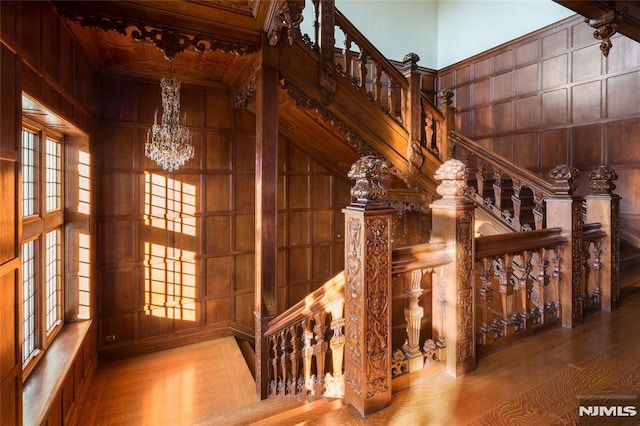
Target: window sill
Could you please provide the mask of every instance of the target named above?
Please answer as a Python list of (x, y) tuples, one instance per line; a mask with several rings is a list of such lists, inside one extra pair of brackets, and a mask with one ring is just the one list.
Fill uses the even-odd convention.
[(45, 417), (49, 409), (54, 402), (67, 376), (72, 368), (75, 359), (83, 344), (91, 325), (91, 320), (65, 324), (49, 347), (24, 383), (22, 395), (23, 401), (23, 425), (39, 425)]

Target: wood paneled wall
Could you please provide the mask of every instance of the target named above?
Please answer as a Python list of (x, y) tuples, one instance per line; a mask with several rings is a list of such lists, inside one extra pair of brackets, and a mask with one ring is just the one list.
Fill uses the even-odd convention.
[[(22, 391), (20, 302), (21, 286), (19, 247), (21, 235), (20, 215), (21, 169), (19, 164), (21, 132), (21, 99), (23, 90), (53, 112), (69, 121), (89, 135), (93, 133), (95, 122), (94, 117), (97, 95), (97, 74), (72, 37), (64, 23), (58, 18), (48, 2), (22, 2), (2, 1), (0, 5), (0, 26), (2, 30), (0, 48), (0, 89), (2, 101), (0, 105), (0, 371), (1, 384), (0, 405), (0, 425), (22, 424)], [(86, 361), (95, 359), (96, 345), (92, 344)], [(84, 223), (88, 228), (92, 220), (90, 216)], [(95, 341), (95, 332), (90, 340)], [(43, 399), (49, 395), (39, 395)]]
[(575, 16), (504, 45), (446, 68), (439, 72), (439, 88), (454, 88), (457, 130), (485, 145), (504, 157), (546, 177), (548, 171), (557, 164), (568, 163), (581, 170), (581, 192), (586, 193), (589, 183), (586, 178), (591, 170), (601, 164), (610, 164), (619, 174), (616, 193), (622, 196), (621, 213), (628, 219), (634, 219), (640, 223), (640, 201), (636, 189), (640, 182), (640, 44), (621, 35), (612, 37), (613, 46), (607, 58), (602, 55), (598, 41), (593, 38), (593, 30), (579, 16)]
[[(195, 158), (170, 176), (143, 154), (147, 130), (152, 124), (154, 111), (161, 106), (159, 83), (114, 79), (102, 81), (99, 211), (101, 306), (100, 354), (106, 359), (120, 357), (227, 334), (233, 329), (253, 336), (255, 270), (255, 117), (250, 111), (232, 108), (226, 87), (181, 87), (182, 111), (187, 113), (196, 152)], [(278, 301), (282, 310), (296, 302), (344, 267), (342, 208), (350, 202), (350, 184), (345, 177), (335, 176), (308, 156), (299, 146), (281, 137), (279, 141), (278, 233)], [(168, 179), (189, 197), (183, 199), (184, 217), (191, 225), (180, 232), (167, 231), (161, 195), (149, 193), (150, 185), (161, 192)], [(192, 272), (180, 275), (168, 274), (163, 258), (166, 246), (178, 248), (184, 257), (179, 264)], [(149, 279), (151, 273), (166, 274), (158, 280)], [(164, 285), (165, 281), (175, 282), (179, 288)], [(152, 247), (159, 251), (157, 256), (149, 252)], [(160, 207), (154, 213), (150, 205)]]

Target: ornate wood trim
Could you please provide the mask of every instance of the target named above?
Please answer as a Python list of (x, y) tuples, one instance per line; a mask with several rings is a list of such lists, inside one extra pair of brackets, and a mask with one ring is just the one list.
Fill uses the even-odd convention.
[(92, 27), (99, 28), (105, 31), (114, 31), (123, 36), (130, 35), (133, 40), (141, 41), (145, 40), (150, 42), (163, 51), (168, 59), (172, 59), (187, 48), (193, 48), (198, 51), (202, 51), (206, 49), (219, 50), (240, 55), (257, 52), (260, 46), (249, 42), (244, 42), (216, 35), (174, 28), (149, 22), (144, 22), (112, 16), (106, 13), (99, 13), (67, 5), (56, 5), (58, 13), (63, 17), (86, 28)]

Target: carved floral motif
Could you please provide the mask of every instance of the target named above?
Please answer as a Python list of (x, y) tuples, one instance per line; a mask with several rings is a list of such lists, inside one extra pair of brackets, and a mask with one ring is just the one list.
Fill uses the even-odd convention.
[(458, 160), (451, 159), (440, 166), (435, 173), (435, 178), (443, 182), (438, 186), (437, 191), (439, 194), (445, 197), (455, 197), (464, 196), (467, 191), (466, 181), (468, 170), (465, 164)]
[(576, 189), (575, 180), (579, 179), (579, 170), (568, 165), (560, 165), (552, 169), (548, 176), (554, 181), (552, 189), (555, 195), (569, 197)]
[(172, 59), (187, 48), (191, 47), (199, 51), (207, 49), (224, 51), (241, 55), (256, 52), (260, 45), (247, 42), (240, 43), (234, 40), (208, 34), (178, 31), (146, 22), (131, 21), (104, 15), (97, 15), (93, 12), (63, 7), (57, 7), (60, 15), (86, 28), (93, 27), (99, 28), (105, 31), (115, 31), (122, 36), (130, 35), (133, 40), (147, 40), (163, 51), (168, 59)]
[(453, 91), (450, 89), (443, 89), (436, 94), (437, 98), (437, 107), (440, 112), (444, 114), (448, 107), (450, 107), (452, 103), (452, 99), (454, 95)]
[(473, 252), (473, 221), (474, 217), (473, 213), (467, 210), (463, 210), (462, 212), (458, 213), (456, 222), (457, 248), (457, 260), (456, 264), (459, 282), (457, 301), (457, 354), (459, 362), (464, 362), (475, 357), (475, 345), (473, 339), (474, 330), (473, 327), (474, 309), (473, 302), (473, 275), (472, 275), (474, 259)]
[(595, 195), (602, 194), (611, 194), (616, 187), (616, 185), (611, 181), (619, 179), (613, 168), (607, 165), (601, 165), (589, 174), (588, 179), (592, 181), (591, 186), (591, 194)]
[(300, 23), (303, 21), (303, 16), (302, 12), (305, 5), (305, 0), (281, 0), (277, 6), (279, 8), (274, 15), (268, 33), (269, 45), (275, 46), (279, 40), (282, 29), (287, 27), (287, 33), (289, 44), (293, 44), (294, 36), (299, 30)]
[[(361, 261), (361, 233), (362, 224), (359, 218), (349, 217), (346, 224), (347, 233), (346, 238), (346, 267), (345, 310), (351, 314), (345, 324), (345, 334), (346, 340), (345, 353), (345, 365), (359, 366), (361, 362), (361, 355), (360, 350), (362, 338), (360, 328), (361, 321), (364, 321), (362, 309), (360, 303), (362, 290), (361, 283), (362, 266)], [(345, 382), (356, 394), (361, 395), (362, 389), (361, 368), (350, 368), (345, 371), (346, 375)]]
[(361, 158), (352, 165), (348, 175), (355, 183), (351, 190), (351, 195), (359, 201), (364, 202), (379, 200), (383, 200), (387, 196), (387, 191), (384, 185), (386, 181), (390, 178), (390, 167), (388, 163), (373, 156), (366, 156)]
[(389, 311), (388, 298), (390, 289), (389, 274), (390, 269), (388, 232), (389, 224), (388, 218), (374, 218), (366, 220), (367, 239), (366, 278), (367, 323), (366, 330), (367, 363), (366, 367), (367, 387), (367, 398), (389, 391), (390, 386), (390, 351), (387, 340), (390, 333), (388, 326)]

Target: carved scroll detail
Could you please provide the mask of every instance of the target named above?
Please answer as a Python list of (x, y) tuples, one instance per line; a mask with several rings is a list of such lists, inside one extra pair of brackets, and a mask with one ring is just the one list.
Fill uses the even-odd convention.
[(390, 332), (387, 320), (389, 315), (388, 294), (391, 286), (388, 280), (388, 273), (391, 266), (389, 262), (388, 219), (384, 218), (367, 219), (366, 227), (367, 231), (367, 257), (366, 261), (367, 301), (367, 329), (366, 333), (367, 361), (366, 369), (367, 383), (367, 398), (389, 391), (390, 377), (388, 373), (390, 367), (389, 350), (387, 340)]
[(191, 33), (145, 22), (134, 21), (103, 15), (99, 16), (92, 12), (64, 7), (57, 7), (58, 13), (65, 18), (86, 28), (92, 27), (99, 28), (105, 31), (114, 31), (123, 36), (130, 35), (133, 40), (147, 40), (163, 51), (168, 59), (172, 59), (178, 54), (191, 47), (198, 51), (203, 51), (207, 49), (224, 51), (241, 55), (256, 52), (259, 47), (258, 43), (252, 44), (247, 42), (241, 43), (237, 41), (209, 34), (199, 33)]
[[(359, 351), (362, 339), (360, 332), (360, 323), (364, 320), (363, 315), (363, 308), (359, 302), (362, 290), (360, 282), (360, 276), (362, 272), (361, 254), (362, 222), (357, 218), (349, 217), (346, 224), (347, 234), (346, 260), (347, 278), (345, 292), (345, 304), (349, 309), (352, 314), (345, 326), (346, 348), (345, 363), (349, 363), (352, 365), (360, 365), (361, 355)], [(356, 394), (361, 395), (362, 385), (361, 368), (347, 369), (345, 382)]]

